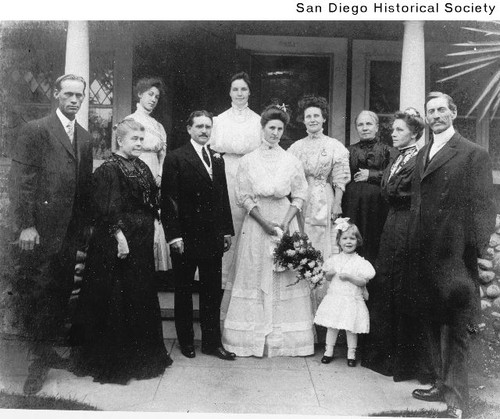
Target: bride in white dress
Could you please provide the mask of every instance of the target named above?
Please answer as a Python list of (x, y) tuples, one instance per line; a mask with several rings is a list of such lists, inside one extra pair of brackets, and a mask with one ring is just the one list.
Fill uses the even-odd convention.
[(288, 287), (296, 281), (294, 271), (274, 272), (273, 250), (275, 246), (276, 227), (293, 232), (299, 230), (295, 215), (300, 211), (307, 194), (307, 183), (301, 163), (297, 158), (280, 147), (279, 142), (289, 118), (285, 112), (276, 106), (270, 106), (262, 113), (261, 122), (263, 139), (259, 148), (241, 158), (236, 180), (236, 197), (238, 205), (246, 211), (236, 252), (234, 281), (231, 277), (227, 283), (221, 307), (221, 318), (224, 322), (222, 340), (225, 348), (239, 356), (306, 356), (314, 353), (313, 319), (309, 286), (303, 281)]
[[(232, 103), (229, 109), (214, 118), (213, 128), (209, 146), (215, 151), (223, 154), (225, 165), (228, 190), (236, 240), (239, 236), (245, 213), (244, 209), (237, 205), (235, 196), (236, 174), (241, 157), (259, 147), (261, 140), (260, 116), (248, 107), (248, 103), (250, 92), (250, 83), (249, 76), (243, 71), (232, 76), (229, 93)], [(236, 246), (233, 245), (223, 256), (222, 267), (222, 286), (224, 289), (229, 273), (233, 266)]]
[[(135, 91), (138, 99), (137, 108), (135, 112), (125, 118), (131, 118), (142, 124), (145, 128), (144, 140), (142, 146), (142, 153), (139, 158), (145, 162), (149, 167), (159, 187), (161, 183), (162, 169), (167, 147), (167, 136), (163, 125), (150, 115), (159, 103), (160, 96), (164, 94), (164, 86), (162, 81), (158, 78), (143, 78), (137, 81)], [(154, 250), (155, 258), (155, 265), (156, 271), (166, 271), (171, 269), (170, 251), (165, 239), (162, 226), (156, 221), (155, 228)]]

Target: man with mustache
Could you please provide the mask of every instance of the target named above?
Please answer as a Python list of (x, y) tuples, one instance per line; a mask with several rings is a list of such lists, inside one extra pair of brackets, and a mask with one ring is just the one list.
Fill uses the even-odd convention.
[(195, 357), (193, 322), (193, 307), (192, 296), (194, 276), (197, 267), (199, 272), (200, 320), (202, 335), (201, 351), (224, 360), (235, 360), (235, 354), (225, 350), (221, 342), (220, 319), (221, 279), (222, 255), (231, 247), (231, 238), (234, 234), (225, 174), (224, 161), (219, 154), (213, 152), (206, 144), (210, 138), (213, 120), (212, 114), (204, 110), (192, 112), (187, 121), (187, 130), (191, 141), (167, 155), (163, 165), (161, 214), (167, 241), (170, 245), (172, 262), (175, 280), (174, 309), (176, 331), (182, 354), (189, 358)]
[(441, 401), (447, 404), (447, 417), (460, 418), (468, 403), (467, 358), (469, 334), (466, 326), (472, 321), (479, 303), (477, 258), (485, 251), (495, 224), (495, 213), (491, 163), (486, 150), (462, 137), (453, 127), (453, 122), (457, 116), (457, 109), (451, 97), (440, 92), (430, 92), (426, 100), (426, 121), (433, 134), (430, 143), (423, 147), (417, 155), (412, 188), (410, 232), (410, 253), (411, 265), (408, 284), (408, 305), (421, 321), (425, 332), (431, 363), (431, 372), (435, 380), (434, 385), (429, 389), (417, 389), (412, 392), (415, 398), (427, 401)]
[(54, 96), (58, 103), (58, 109), (45, 118), (29, 122), (21, 131), (14, 146), (9, 183), (9, 194), (14, 225), (19, 233), (19, 270), (16, 277), (19, 296), (21, 300), (19, 308), (25, 330), (31, 337), (31, 350), (33, 359), (24, 388), (25, 394), (31, 395), (40, 392), (50, 367), (59, 367), (61, 361), (52, 346), (61, 333), (68, 306), (68, 302), (72, 289), (77, 250), (83, 249), (83, 229), (88, 225), (90, 180), (93, 166), (91, 139), (89, 134), (75, 119), (85, 96), (86, 81), (81, 77), (67, 73), (55, 81)]

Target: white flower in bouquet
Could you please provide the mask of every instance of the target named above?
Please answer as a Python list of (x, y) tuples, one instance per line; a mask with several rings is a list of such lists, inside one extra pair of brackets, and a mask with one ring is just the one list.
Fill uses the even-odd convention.
[(321, 280), (322, 276), (320, 275), (315, 275), (311, 278), (311, 282), (314, 284), (316, 284)]
[(299, 249), (300, 247), (300, 243), (298, 242), (294, 242), (293, 245), (295, 249)]
[(293, 250), (290, 249), (286, 251), (286, 255), (291, 257), (294, 256), (295, 256), (296, 252), (297, 251)]
[(293, 264), (289, 263), (287, 266), (287, 267), (289, 270), (293, 270), (294, 268)]
[(298, 250), (299, 254), (304, 254), (306, 253), (306, 249), (302, 247)]
[(304, 265), (307, 264), (308, 260), (307, 258), (303, 258), (300, 262), (300, 265)]
[(314, 261), (312, 261), (308, 263), (308, 265), (310, 268), (314, 268), (316, 266), (316, 262)]
[(304, 278), (310, 278), (312, 277), (312, 273), (309, 271), (308, 271), (304, 273)]

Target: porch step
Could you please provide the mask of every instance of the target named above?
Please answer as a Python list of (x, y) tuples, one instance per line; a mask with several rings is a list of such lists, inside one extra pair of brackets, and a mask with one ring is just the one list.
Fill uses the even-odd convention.
[[(162, 320), (174, 320), (174, 291), (159, 291), (158, 294), (161, 316)], [(199, 296), (197, 293), (193, 293), (193, 316), (194, 320), (199, 320)]]
[[(176, 339), (177, 337), (176, 333), (174, 320), (162, 320), (163, 338), (166, 339)], [(200, 326), (199, 321), (194, 321), (193, 324), (194, 336), (194, 340), (201, 341), (201, 330)]]
[[(162, 323), (163, 335), (164, 339), (172, 339), (176, 338), (176, 333), (174, 319), (174, 293), (170, 291), (158, 293)], [(199, 294), (193, 294), (193, 318), (194, 340), (201, 340), (201, 331), (199, 321)]]

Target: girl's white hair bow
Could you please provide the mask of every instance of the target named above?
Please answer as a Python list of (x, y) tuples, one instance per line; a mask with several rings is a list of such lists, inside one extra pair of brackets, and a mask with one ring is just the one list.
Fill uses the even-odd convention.
[(347, 222), (351, 219), (348, 217), (342, 218), (340, 217), (336, 219), (334, 223), (334, 229), (344, 232), (350, 227), (350, 224)]

